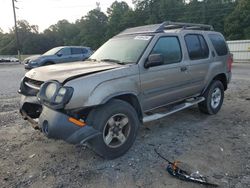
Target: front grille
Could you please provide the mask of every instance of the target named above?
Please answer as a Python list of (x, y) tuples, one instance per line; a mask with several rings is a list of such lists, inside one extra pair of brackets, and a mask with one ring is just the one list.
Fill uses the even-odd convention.
[(27, 77), (25, 77), (21, 83), (20, 89), (20, 93), (21, 93), (27, 96), (35, 96), (39, 91), (40, 87), (43, 83), (42, 81), (34, 80)]
[(24, 82), (27, 86), (37, 90), (41, 89), (40, 88), (40, 86), (44, 83), (41, 81), (35, 80), (25, 77), (24, 80)]

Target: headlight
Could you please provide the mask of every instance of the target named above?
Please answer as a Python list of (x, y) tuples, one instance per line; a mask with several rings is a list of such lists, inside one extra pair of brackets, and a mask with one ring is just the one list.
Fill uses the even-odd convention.
[(37, 62), (33, 61), (30, 61), (29, 64), (32, 65), (37, 65)]
[(47, 98), (47, 99), (51, 100), (52, 98), (55, 94), (57, 90), (57, 84), (55, 83), (50, 83), (47, 87), (45, 91), (45, 95)]
[(59, 83), (55, 81), (47, 81), (49, 82), (45, 82), (41, 87), (39, 92), (37, 96), (39, 101), (44, 104), (53, 108), (58, 109), (62, 108), (68, 103), (71, 98), (73, 94), (73, 88), (65, 86), (63, 86)]

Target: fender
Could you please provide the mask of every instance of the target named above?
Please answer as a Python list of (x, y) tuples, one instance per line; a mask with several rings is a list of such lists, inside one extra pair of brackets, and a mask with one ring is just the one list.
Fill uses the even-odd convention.
[(139, 100), (138, 96), (135, 92), (131, 91), (126, 91), (128, 92), (118, 92), (111, 95), (103, 99), (100, 104), (104, 104), (108, 102), (110, 100), (114, 98), (119, 98), (120, 96), (127, 95), (131, 95), (137, 98), (138, 102)]
[[(220, 72), (216, 74), (210, 79), (209, 80), (206, 84), (204, 88), (205, 89), (203, 89), (201, 94), (203, 95), (209, 87), (212, 81), (215, 80), (216, 77), (222, 75), (220, 76), (224, 76), (226, 79), (225, 81), (227, 82), (227, 75), (225, 73), (221, 72)], [(227, 85), (228, 84), (223, 81), (224, 80), (218, 79), (222, 81), (222, 82), (225, 88), (226, 91), (227, 87), (225, 87), (225, 85)]]
[[(121, 79), (112, 80), (105, 82), (104, 82), (97, 87), (93, 90), (85, 103), (85, 106), (90, 106), (103, 104), (105, 103), (112, 98), (122, 95), (128, 94), (132, 94), (132, 95), (137, 97), (140, 90), (139, 80), (135, 79), (128, 79), (128, 77), (125, 79)], [(133, 82), (130, 81), (133, 80)], [(128, 81), (123, 81), (126, 80)]]

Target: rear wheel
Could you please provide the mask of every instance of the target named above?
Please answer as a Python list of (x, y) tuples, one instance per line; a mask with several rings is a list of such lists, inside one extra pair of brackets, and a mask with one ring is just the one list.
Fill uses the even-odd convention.
[(107, 159), (112, 159), (118, 157), (122, 155), (131, 147), (135, 140), (139, 126), (139, 122), (137, 114), (135, 110), (131, 105), (124, 101), (115, 99), (102, 106), (101, 106), (96, 109), (92, 110), (88, 116), (87, 121), (88, 124), (93, 126), (95, 129), (99, 130), (102, 134), (92, 139), (88, 143), (95, 152)]
[(212, 82), (210, 86), (204, 94), (205, 99), (206, 100), (200, 103), (199, 104), (199, 108), (201, 112), (212, 115), (212, 114), (216, 114), (220, 110), (223, 103), (224, 97), (224, 87), (221, 81), (217, 80), (216, 80)]

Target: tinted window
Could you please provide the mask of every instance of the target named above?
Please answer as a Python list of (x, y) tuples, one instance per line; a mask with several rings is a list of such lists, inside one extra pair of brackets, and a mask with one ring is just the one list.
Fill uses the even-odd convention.
[(88, 52), (88, 50), (84, 48), (82, 48), (82, 53), (84, 54)]
[(193, 34), (189, 35), (186, 35), (185, 38), (186, 45), (188, 50), (189, 56), (191, 60), (203, 59), (208, 57), (209, 53), (209, 50), (206, 42), (202, 35), (198, 35)]
[(227, 46), (224, 39), (221, 35), (215, 34), (210, 34), (209, 37), (218, 55), (221, 56), (227, 55), (228, 51)]
[(61, 49), (58, 53), (60, 53), (64, 56), (71, 55), (71, 51), (70, 48), (65, 48)]
[(173, 63), (180, 62), (182, 58), (182, 54), (181, 49), (178, 38), (176, 37), (163, 37), (159, 39), (152, 51), (151, 54), (162, 54), (164, 57), (164, 64), (169, 64)]
[(204, 36), (199, 35), (199, 38), (202, 50), (203, 56), (205, 58), (207, 58), (209, 55), (209, 51), (208, 46), (204, 38), (202, 37)]
[(82, 49), (80, 48), (71, 48), (72, 52), (72, 54), (82, 54)]

